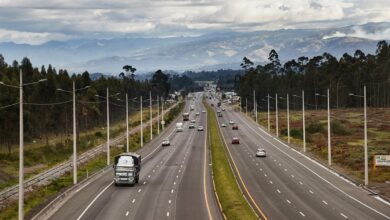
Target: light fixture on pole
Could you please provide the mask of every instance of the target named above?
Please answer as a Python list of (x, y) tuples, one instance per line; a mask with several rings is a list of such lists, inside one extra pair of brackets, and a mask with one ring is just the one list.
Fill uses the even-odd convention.
[(330, 102), (329, 89), (327, 89), (327, 95), (322, 95), (318, 93), (315, 93), (316, 97), (319, 96), (327, 98), (327, 118), (328, 124), (327, 122), (328, 134), (328, 164), (330, 167), (332, 163), (331, 156), (331, 136), (330, 116)]
[(20, 79), (19, 84), (19, 86), (15, 86), (6, 84), (4, 82), (0, 82), (1, 85), (5, 86), (19, 89), (19, 181), (18, 214), (18, 218), (19, 220), (23, 220), (24, 218), (24, 128), (23, 107), (23, 86), (31, 85), (46, 81), (48, 79), (42, 79), (38, 81), (30, 83), (23, 84), (23, 78), (22, 69), (20, 69), (19, 74)]
[(351, 96), (362, 98), (364, 99), (364, 185), (368, 185), (369, 180), (368, 179), (368, 146), (367, 127), (367, 106), (366, 97), (367, 99), (366, 92), (366, 87), (364, 84), (364, 95), (362, 96), (356, 95), (353, 93), (349, 93), (350, 97)]
[(76, 82), (72, 81), (72, 91), (68, 91), (60, 88), (56, 90), (59, 91), (69, 93), (71, 93), (73, 98), (73, 142), (73, 184), (77, 184), (77, 134), (76, 113), (76, 91), (80, 91), (83, 90), (90, 88), (90, 86), (86, 86), (83, 88), (78, 89), (76, 90), (75, 87), (75, 83)]

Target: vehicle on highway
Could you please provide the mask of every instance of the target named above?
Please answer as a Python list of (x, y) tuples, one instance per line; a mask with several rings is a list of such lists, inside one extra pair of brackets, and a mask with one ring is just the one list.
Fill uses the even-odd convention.
[(162, 146), (170, 146), (170, 142), (168, 138), (164, 138), (162, 142)]
[(232, 126), (232, 130), (238, 130), (238, 126), (239, 125), (235, 124)]
[(217, 105), (219, 108), (221, 106), (221, 102), (218, 102)]
[(198, 130), (197, 128), (198, 131), (203, 131), (204, 130), (203, 126), (198, 126)]
[(183, 113), (183, 121), (188, 121), (189, 119), (189, 113)]
[(202, 110), (202, 113), (206, 113), (206, 111), (204, 110)]
[(183, 123), (182, 122), (178, 122), (177, 124), (176, 122), (176, 131), (178, 132), (182, 132), (183, 130)]
[(195, 119), (193, 119), (189, 122), (192, 123), (196, 123)]
[(117, 155), (114, 160), (114, 166), (113, 164), (115, 178), (114, 176), (114, 182), (116, 186), (120, 184), (128, 184), (133, 185), (139, 182), (139, 174), (141, 170), (141, 156), (137, 154), (133, 153), (123, 153), (118, 155)]
[(238, 137), (233, 137), (232, 140), (232, 142), (230, 143), (235, 144), (239, 144), (240, 142)]
[(221, 112), (218, 112), (218, 117), (223, 117)]
[(211, 103), (211, 107), (214, 107), (214, 105), (215, 104)]
[(234, 122), (235, 121), (231, 120), (230, 119), (229, 124), (233, 125), (231, 124), (234, 124)]
[(193, 111), (195, 107), (193, 106), (195, 105), (190, 105), (190, 111)]
[(198, 112), (196, 112), (196, 116), (199, 116), (201, 114)]
[(189, 129), (194, 129), (195, 128), (195, 124), (191, 123), (189, 125)]
[(221, 113), (221, 109), (220, 111), (218, 108), (217, 113)]
[(259, 148), (258, 148), (256, 152), (256, 157), (266, 157), (266, 153), (265, 149)]
[(222, 107), (222, 111), (225, 111), (227, 109), (223, 108)]
[(226, 127), (226, 125), (227, 124), (223, 123), (222, 122), (221, 127)]

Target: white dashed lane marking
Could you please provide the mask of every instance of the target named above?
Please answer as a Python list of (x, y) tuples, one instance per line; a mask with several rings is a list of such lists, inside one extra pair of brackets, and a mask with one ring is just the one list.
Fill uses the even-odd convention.
[(301, 212), (299, 212), (304, 218), (305, 216), (305, 214)]
[(292, 204), (290, 203), (292, 202), (287, 199), (286, 201), (290, 204)]
[(345, 214), (341, 213), (340, 214), (340, 215), (347, 219), (348, 218)]
[(129, 214), (129, 211), (127, 211), (125, 215), (126, 216), (130, 215)]
[(323, 203), (327, 205), (329, 204), (325, 201), (323, 200), (322, 200)]

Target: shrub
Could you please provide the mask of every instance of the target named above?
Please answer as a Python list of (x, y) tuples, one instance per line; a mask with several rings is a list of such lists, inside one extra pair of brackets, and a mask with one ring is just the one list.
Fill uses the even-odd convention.
[(350, 133), (348, 132), (347, 132), (344, 126), (338, 121), (331, 121), (331, 132), (332, 134), (341, 135), (346, 135)]
[[(298, 139), (302, 139), (303, 137), (303, 133), (301, 129), (291, 129), (290, 132), (291, 137)], [(286, 133), (287, 135), (287, 130)]]
[(306, 129), (307, 132), (312, 134), (316, 133), (320, 133), (324, 132), (324, 128), (322, 124), (320, 123), (310, 123)]
[(99, 138), (103, 137), (103, 135), (100, 131), (96, 131), (98, 132), (95, 132), (94, 136), (95, 134), (95, 137)]

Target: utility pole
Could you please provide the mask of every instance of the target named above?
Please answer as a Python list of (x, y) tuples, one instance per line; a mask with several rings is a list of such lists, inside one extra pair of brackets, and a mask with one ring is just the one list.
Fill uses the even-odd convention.
[(162, 97), (162, 123), (163, 121), (162, 125), (162, 129), (164, 129), (165, 125), (164, 116), (164, 100)]
[(75, 86), (75, 81), (73, 81), (73, 184), (77, 184), (77, 147), (76, 128), (76, 98), (75, 91), (76, 93)]
[(126, 92), (126, 152), (129, 152), (129, 119), (128, 115), (129, 116), (128, 95)]
[(253, 108), (255, 116), (255, 120), (257, 124), (258, 123), (257, 116), (256, 102), (255, 99), (256, 101), (255, 95), (256, 97), (255, 90), (253, 90)]
[(150, 122), (150, 140), (154, 139), (153, 138), (153, 123), (152, 108), (152, 101), (151, 90), (149, 95), (150, 103), (150, 120), (149, 118)]
[(141, 117), (140, 123), (141, 125), (141, 137), (140, 142), (142, 148), (143, 146), (143, 106), (142, 102), (143, 104), (142, 96), (140, 97), (140, 101)]
[(368, 183), (368, 148), (367, 143), (368, 145), (367, 134), (367, 110), (366, 93), (366, 87), (364, 84), (364, 153), (365, 169), (364, 167), (365, 173), (365, 184), (367, 187)]
[(290, 143), (290, 123), (289, 108), (289, 95), (287, 92), (287, 98), (286, 96), (287, 102), (287, 127), (288, 139), (288, 143)]
[(107, 138), (107, 165), (110, 165), (110, 124), (109, 107), (109, 89), (107, 88), (106, 96), (107, 108)]
[(275, 97), (276, 112), (275, 116), (276, 114), (276, 136), (279, 137), (279, 133), (278, 118), (278, 96), (276, 92)]

